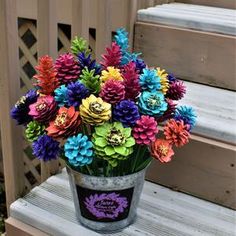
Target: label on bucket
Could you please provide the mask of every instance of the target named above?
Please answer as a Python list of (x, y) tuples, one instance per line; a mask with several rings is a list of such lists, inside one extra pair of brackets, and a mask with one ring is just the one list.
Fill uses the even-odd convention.
[(82, 216), (90, 220), (102, 222), (112, 222), (119, 221), (124, 219), (128, 217), (131, 202), (133, 194), (133, 188), (126, 189), (122, 190), (108, 191), (102, 191), (89, 189), (81, 187), (77, 185), (77, 190), (79, 201), (81, 213)]

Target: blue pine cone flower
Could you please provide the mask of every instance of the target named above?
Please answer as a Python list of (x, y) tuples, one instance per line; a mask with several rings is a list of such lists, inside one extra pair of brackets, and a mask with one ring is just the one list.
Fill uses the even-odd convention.
[(68, 105), (68, 101), (67, 88), (65, 85), (62, 85), (56, 89), (55, 88), (55, 92), (54, 90), (55, 98), (54, 96), (55, 100), (57, 103), (59, 107), (66, 106)]
[(129, 45), (128, 37), (128, 33), (124, 28), (120, 28), (116, 31), (116, 35), (114, 37), (115, 42), (119, 45), (122, 51), (124, 51), (128, 49)]
[(70, 83), (67, 87), (68, 103), (69, 107), (70, 106), (78, 107), (81, 104), (82, 100), (83, 99), (89, 96), (89, 91), (85, 86), (85, 85), (78, 81)]
[(197, 116), (193, 108), (189, 106), (180, 106), (178, 107), (177, 107), (174, 118), (176, 120), (183, 120), (184, 124), (189, 125), (189, 129), (191, 130), (195, 125), (196, 124), (196, 120)]
[(58, 142), (47, 135), (41, 135), (37, 140), (33, 142), (32, 146), (33, 154), (34, 155), (39, 159), (43, 160), (44, 161), (49, 161), (57, 158), (60, 152), (59, 142)]
[(122, 101), (118, 103), (115, 107), (113, 111), (113, 116), (114, 120), (119, 121), (125, 126), (123, 127), (130, 127), (134, 126), (136, 122), (140, 117), (140, 116), (137, 105), (133, 101), (129, 100), (122, 100)]
[(160, 92), (153, 92), (146, 91), (142, 92), (140, 97), (139, 98), (139, 104), (138, 102), (139, 108), (141, 113), (147, 115), (159, 117), (162, 116), (167, 109), (168, 105), (163, 94)]
[(176, 81), (177, 80), (175, 76), (171, 73), (169, 74), (168, 74), (167, 78), (170, 84), (171, 83), (172, 83)]
[(147, 91), (151, 92), (158, 91), (161, 89), (160, 77), (157, 75), (157, 71), (155, 69), (151, 69), (145, 68), (147, 69), (143, 69), (143, 73), (140, 76), (140, 84), (143, 91), (147, 90)]
[(37, 91), (32, 89), (33, 90), (29, 90), (25, 95), (20, 98), (11, 110), (10, 113), (12, 118), (16, 120), (18, 125), (25, 125), (31, 121), (32, 119), (32, 117), (28, 114), (30, 110), (28, 106), (36, 102), (39, 95)]
[(87, 165), (92, 163), (93, 157), (93, 153), (92, 148), (93, 146), (91, 141), (89, 141), (87, 136), (82, 134), (83, 133), (80, 133), (76, 136), (72, 136), (68, 138), (64, 146), (65, 154), (65, 155), (68, 159), (68, 161), (71, 165), (75, 167)]
[(136, 65), (136, 70), (137, 70), (139, 74), (143, 73), (143, 69), (147, 68), (146, 67), (146, 64), (145, 63), (142, 59), (138, 58), (134, 61)]

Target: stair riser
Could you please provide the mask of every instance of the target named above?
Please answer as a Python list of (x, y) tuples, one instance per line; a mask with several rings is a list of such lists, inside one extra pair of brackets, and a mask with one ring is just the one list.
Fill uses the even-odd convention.
[(176, 150), (174, 158), (172, 162), (165, 164), (161, 164), (155, 160), (147, 171), (147, 179), (152, 181), (177, 190), (189, 193), (193, 195), (219, 204), (231, 208), (236, 209), (235, 186), (236, 154), (235, 147), (228, 145), (214, 145), (214, 143), (208, 143), (204, 140), (192, 140), (189, 144), (180, 149)]
[(142, 57), (149, 66), (159, 66), (168, 69), (178, 77), (187, 80), (201, 83), (232, 90), (236, 90), (235, 75), (235, 69), (236, 53), (235, 49), (236, 41), (236, 37), (198, 31), (195, 30), (183, 29), (148, 23), (137, 22), (135, 28), (134, 51), (142, 51)]

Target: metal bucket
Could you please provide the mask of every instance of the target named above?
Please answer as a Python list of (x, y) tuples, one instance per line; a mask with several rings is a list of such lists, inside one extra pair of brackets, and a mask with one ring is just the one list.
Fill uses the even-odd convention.
[(82, 174), (73, 170), (67, 166), (67, 170), (75, 207), (77, 220), (85, 226), (96, 231), (105, 233), (119, 230), (134, 222), (136, 215), (137, 208), (142, 190), (143, 187), (146, 168), (136, 173), (119, 177), (99, 177)]

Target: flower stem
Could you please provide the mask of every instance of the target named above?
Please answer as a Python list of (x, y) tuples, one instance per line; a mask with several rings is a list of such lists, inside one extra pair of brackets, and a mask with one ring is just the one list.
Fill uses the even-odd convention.
[(87, 164), (86, 167), (88, 171), (89, 175), (93, 175), (93, 173), (89, 166)]
[(132, 173), (136, 170), (136, 166), (139, 159), (142, 159), (144, 154), (145, 154), (146, 150), (146, 146), (143, 146), (139, 145), (135, 154), (135, 155), (134, 159), (135, 158), (132, 166), (132, 170), (131, 173)]
[(112, 167), (109, 163), (109, 161), (106, 169), (106, 177), (109, 177), (110, 173), (110, 171), (112, 168)]

